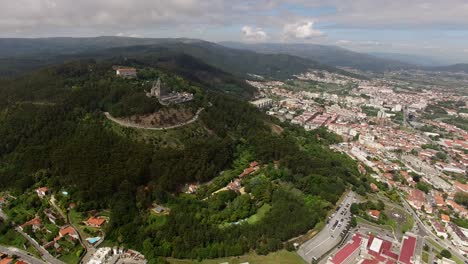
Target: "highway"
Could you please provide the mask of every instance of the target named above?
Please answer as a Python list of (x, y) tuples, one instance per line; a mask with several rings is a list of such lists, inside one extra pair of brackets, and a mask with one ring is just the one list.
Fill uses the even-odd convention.
[(342, 232), (346, 231), (347, 226), (350, 221), (351, 217), (350, 207), (357, 197), (354, 192), (349, 192), (345, 197), (336, 211), (328, 220), (326, 226), (315, 236), (300, 246), (297, 252), (307, 263), (311, 263), (313, 260), (318, 259), (338, 244), (342, 237)]
[(8, 247), (0, 246), (0, 252), (7, 254), (10, 256), (17, 255), (20, 259), (32, 264), (44, 264), (46, 263), (41, 260), (36, 258), (29, 253), (25, 251), (12, 247)]

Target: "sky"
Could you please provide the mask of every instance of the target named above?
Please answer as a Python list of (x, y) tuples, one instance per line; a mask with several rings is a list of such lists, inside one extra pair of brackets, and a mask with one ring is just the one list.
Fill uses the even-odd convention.
[(195, 38), (218, 42), (222, 41), (300, 43), (309, 43), (335, 45), (361, 52), (385, 52), (413, 54), (435, 57), (448, 62), (468, 62), (468, 0), (267, 0), (63, 0), (0, 0), (0, 37), (72, 37), (117, 36), (159, 38), (164, 37), (180, 37)]

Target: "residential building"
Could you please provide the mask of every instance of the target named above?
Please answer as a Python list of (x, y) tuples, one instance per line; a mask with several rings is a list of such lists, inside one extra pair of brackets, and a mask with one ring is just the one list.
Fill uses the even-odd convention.
[(46, 187), (41, 187), (37, 189), (36, 190), (37, 195), (41, 198), (45, 197), (48, 193), (49, 195), (49, 189)]
[(85, 224), (89, 226), (96, 227), (101, 227), (106, 221), (106, 219), (99, 217), (91, 217), (87, 219), (89, 220), (84, 221)]
[(118, 68), (116, 71), (116, 75), (120, 77), (129, 78), (133, 78), (137, 76), (137, 72), (135, 68)]

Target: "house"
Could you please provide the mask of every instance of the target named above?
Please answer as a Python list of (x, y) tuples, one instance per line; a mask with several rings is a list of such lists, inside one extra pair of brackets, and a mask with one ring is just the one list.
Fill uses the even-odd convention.
[(137, 76), (137, 72), (135, 68), (118, 68), (116, 71), (116, 75), (120, 77), (129, 78), (133, 78)]
[(35, 218), (27, 222), (20, 226), (21, 231), (22, 230), (27, 226), (32, 226), (33, 231), (35, 231), (41, 228), (41, 221), (39, 217), (37, 215)]
[(379, 190), (379, 189), (376, 184), (372, 183), (371, 182), (370, 187), (372, 192), (378, 192)]
[(419, 210), (421, 210), (424, 205), (425, 207), (426, 201), (426, 196), (424, 192), (418, 189), (411, 189), (408, 197), (408, 201), (410, 205)]
[(453, 209), (455, 212), (459, 213), (460, 216), (464, 218), (467, 218), (468, 214), (467, 210), (465, 208), (454, 201), (452, 200), (447, 200), (447, 205), (450, 205)]
[(380, 213), (382, 213), (378, 210), (369, 210), (368, 215), (372, 217), (374, 219), (379, 220), (380, 216)]
[(468, 192), (468, 184), (464, 184), (457, 181), (455, 181), (453, 187), (454, 185), (455, 190), (459, 192)]
[(451, 222), (450, 221), (450, 216), (449, 216), (445, 214), (441, 214), (441, 218), (442, 222), (447, 223)]
[(106, 219), (99, 217), (93, 217), (93, 216), (87, 220), (83, 222), (88, 226), (95, 227), (101, 227), (106, 221)]
[(229, 190), (238, 191), (241, 189), (241, 181), (238, 179), (237, 179), (233, 181), (228, 184), (227, 187)]
[(435, 220), (432, 220), (430, 221), (433, 228), (436, 233), (437, 236), (442, 237), (446, 239), (448, 236), (447, 232), (446, 231), (444, 226), (439, 222)]
[(79, 239), (79, 236), (76, 230), (71, 226), (67, 226), (59, 230), (59, 237), (62, 238), (68, 236), (73, 239), (75, 240)]
[(7, 201), (6, 200), (4, 197), (0, 197), (0, 207), (5, 204), (6, 204)]
[(463, 232), (458, 226), (453, 223), (448, 223), (447, 225), (447, 229), (448, 233), (452, 236), (452, 242), (456, 245), (462, 250), (464, 251), (468, 251), (468, 239)]
[(199, 185), (197, 184), (190, 184), (188, 187), (188, 189), (186, 193), (191, 194), (192, 194), (196, 193), (199, 187)]
[(7, 258), (4, 258), (0, 260), (0, 264), (12, 264), (13, 262), (13, 258), (9, 257), (5, 257)]
[(37, 189), (36, 190), (37, 195), (41, 198), (45, 197), (48, 193), (49, 195), (49, 189), (46, 187), (41, 187)]
[(152, 211), (157, 214), (169, 213), (170, 209), (166, 207), (159, 205), (155, 203), (153, 203), (152, 207)]
[(48, 208), (44, 210), (44, 213), (51, 223), (56, 224), (57, 217), (56, 214), (50, 209)]
[(254, 172), (260, 169), (259, 164), (257, 161), (254, 161), (250, 163), (248, 168), (244, 169), (244, 171), (238, 176), (241, 178), (242, 178), (249, 175)]
[(446, 206), (446, 204), (444, 200), (443, 196), (442, 196), (439, 194), (433, 194), (434, 204), (438, 207), (442, 207)]

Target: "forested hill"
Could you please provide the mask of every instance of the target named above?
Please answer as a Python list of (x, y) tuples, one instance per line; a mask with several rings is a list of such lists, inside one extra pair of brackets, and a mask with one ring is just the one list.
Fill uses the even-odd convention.
[[(142, 251), (151, 262), (164, 257), (191, 258), (211, 258), (243, 254), (252, 250), (262, 254), (289, 246), (285, 241), (308, 231), (325, 218), (327, 212), (337, 201), (346, 188), (352, 188), (362, 194), (368, 190), (368, 178), (360, 174), (354, 161), (342, 154), (331, 151), (327, 145), (341, 141), (339, 137), (322, 129), (308, 132), (300, 128), (281, 124), (262, 113), (245, 101), (219, 91), (214, 84), (209, 85), (191, 80), (171, 71), (173, 62), (149, 64), (134, 59), (126, 61), (132, 65), (146, 65), (140, 72), (139, 79), (123, 79), (115, 77), (111, 68), (113, 62), (80, 61), (45, 69), (11, 80), (1, 80), (0, 88), (0, 190), (9, 190), (16, 194), (24, 193), (46, 185), (60, 200), (60, 192), (65, 189), (69, 194), (65, 203), (76, 203), (76, 212), (85, 215), (91, 210), (110, 209), (110, 221), (106, 229), (106, 241)], [(144, 95), (145, 83), (160, 76), (176, 89), (183, 89), (195, 93), (195, 101), (178, 107), (205, 108), (197, 123), (175, 130), (148, 132), (120, 127), (105, 118), (101, 111), (119, 110), (124, 114), (135, 114), (157, 111), (164, 107)], [(255, 174), (244, 179), (245, 194), (227, 190), (210, 194), (234, 180), (253, 160), (263, 165)], [(192, 182), (203, 183), (196, 195), (180, 194), (181, 187)], [(156, 216), (149, 210), (154, 202), (170, 207), (169, 215)], [(209, 71), (216, 78), (223, 79), (223, 71)], [(284, 126), (281, 133), (273, 132), (271, 125)], [(26, 214), (17, 217), (27, 220), (35, 216)], [(243, 224), (231, 224), (238, 221)]]
[(324, 65), (311, 60), (285, 54), (262, 54), (251, 51), (228, 48), (217, 44), (201, 40), (181, 39), (149, 39), (106, 37), (98, 38), (61, 38), (39, 39), (0, 39), (0, 76), (10, 76), (48, 65), (57, 64), (69, 60), (88, 58), (94, 58), (109, 59), (115, 57), (124, 57), (167, 56), (167, 53), (173, 54), (184, 54), (195, 58), (207, 64), (242, 78), (246, 78), (248, 73), (285, 80), (295, 74), (303, 73), (310, 69), (319, 69), (359, 77), (351, 73), (329, 66)]

